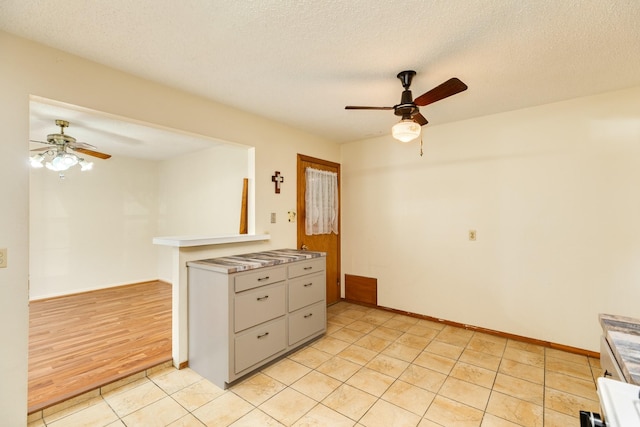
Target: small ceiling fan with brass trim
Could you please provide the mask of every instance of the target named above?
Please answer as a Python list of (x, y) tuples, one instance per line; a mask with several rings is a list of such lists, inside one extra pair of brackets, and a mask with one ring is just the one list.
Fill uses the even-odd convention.
[(345, 109), (350, 110), (393, 110), (395, 115), (401, 117), (400, 121), (392, 127), (392, 136), (402, 142), (409, 142), (420, 136), (421, 131), (421, 127), (428, 123), (427, 119), (420, 113), (419, 107), (426, 106), (466, 90), (468, 86), (456, 77), (451, 78), (438, 86), (413, 99), (411, 90), (409, 89), (413, 78), (417, 73), (412, 70), (408, 70), (397, 73), (397, 77), (401, 82), (404, 89), (402, 93), (400, 103), (390, 107), (352, 106), (346, 106)]
[(111, 155), (96, 151), (96, 147), (90, 144), (82, 142), (77, 142), (75, 138), (64, 133), (64, 129), (69, 126), (69, 122), (65, 120), (55, 120), (55, 124), (60, 127), (60, 133), (54, 133), (47, 135), (47, 141), (30, 140), (31, 142), (45, 144), (48, 146), (31, 150), (38, 153), (30, 157), (30, 163), (33, 168), (40, 168), (45, 166), (49, 169), (61, 173), (60, 176), (63, 177), (62, 173), (71, 167), (76, 165), (80, 166), (82, 171), (90, 170), (93, 166), (93, 162), (88, 162), (83, 158), (74, 153), (70, 153), (67, 149), (86, 155), (102, 159), (109, 159)]

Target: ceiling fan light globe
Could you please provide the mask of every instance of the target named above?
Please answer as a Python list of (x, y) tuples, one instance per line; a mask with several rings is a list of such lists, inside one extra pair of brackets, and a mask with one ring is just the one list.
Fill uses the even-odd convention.
[(58, 154), (50, 161), (52, 162), (47, 162), (46, 166), (50, 169), (56, 171), (63, 171), (68, 169), (72, 166), (77, 163), (77, 159), (75, 159), (68, 154)]
[(83, 159), (81, 160), (80, 160), (79, 164), (81, 168), (81, 171), (87, 171), (92, 169), (93, 167), (93, 162), (88, 162)]
[(40, 168), (44, 167), (43, 160), (44, 162), (44, 156), (41, 154), (36, 154), (30, 157), (30, 163), (31, 167), (36, 168)]
[(76, 155), (68, 153), (63, 154), (63, 160), (65, 164), (69, 167), (76, 165), (79, 161), (79, 159)]
[(52, 162), (46, 162), (45, 166), (46, 166), (47, 169), (57, 172), (61, 170), (54, 166)]
[(392, 126), (392, 134), (394, 138), (402, 142), (409, 142), (415, 139), (420, 136), (421, 130), (421, 126), (417, 123), (410, 119), (404, 119)]

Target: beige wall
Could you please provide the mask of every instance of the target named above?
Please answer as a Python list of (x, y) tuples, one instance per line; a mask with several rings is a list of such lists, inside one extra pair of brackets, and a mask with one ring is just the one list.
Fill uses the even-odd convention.
[[(261, 118), (107, 68), (97, 64), (0, 32), (0, 118), (0, 125), (3, 130), (3, 141), (0, 145), (0, 179), (4, 182), (0, 214), (0, 247), (8, 248), (9, 268), (0, 270), (0, 340), (2, 344), (0, 362), (0, 412), (6, 425), (21, 425), (26, 421), (28, 301), (29, 187), (28, 146), (29, 94), (202, 135), (255, 147), (256, 177), (256, 233), (269, 232), (273, 238), (267, 243), (222, 247), (208, 252), (213, 255), (240, 251), (294, 246), (296, 242), (295, 225), (282, 220), (275, 224), (269, 224), (269, 212), (275, 212), (284, 219), (287, 211), (295, 206), (296, 152), (339, 162), (339, 146), (331, 142)], [(286, 179), (281, 194), (275, 196), (270, 177), (278, 169)]]
[[(640, 318), (640, 87), (620, 91), (438, 126), (424, 128), (425, 155), (419, 158), (417, 143), (404, 145), (386, 137), (351, 143), (343, 146), (342, 168), (343, 174), (342, 213), (343, 273), (377, 277), (380, 305), (599, 352), (599, 311)], [(477, 230), (476, 242), (467, 238), (469, 229)]]

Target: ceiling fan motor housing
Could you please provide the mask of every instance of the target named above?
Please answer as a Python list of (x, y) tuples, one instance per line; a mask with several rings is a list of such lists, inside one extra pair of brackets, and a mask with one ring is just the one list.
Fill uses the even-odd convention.
[(413, 101), (412, 93), (409, 89), (413, 78), (416, 74), (416, 72), (412, 70), (408, 70), (398, 73), (397, 77), (402, 83), (404, 90), (401, 96), (401, 102), (394, 107), (394, 114), (401, 117), (404, 119), (410, 119), (420, 111)]
[(404, 119), (406, 118), (410, 118), (419, 112), (418, 107), (414, 104), (411, 91), (407, 89), (402, 92), (401, 103), (394, 106), (394, 113), (396, 116), (400, 116)]
[(55, 134), (51, 134), (47, 135), (47, 141), (53, 144), (59, 145), (66, 144), (75, 143), (76, 139), (75, 138), (65, 134), (61, 133), (60, 134), (54, 133)]
[(75, 143), (76, 139), (68, 135), (64, 135), (64, 128), (69, 126), (69, 122), (65, 120), (57, 119), (55, 121), (56, 125), (60, 127), (60, 134), (56, 133), (47, 135), (47, 141), (53, 144), (59, 145), (64, 144)]

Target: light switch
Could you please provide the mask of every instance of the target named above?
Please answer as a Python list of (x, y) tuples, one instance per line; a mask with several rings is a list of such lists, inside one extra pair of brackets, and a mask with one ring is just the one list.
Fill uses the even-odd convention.
[(276, 223), (276, 213), (275, 212), (271, 213), (271, 215), (270, 222), (272, 223)]

